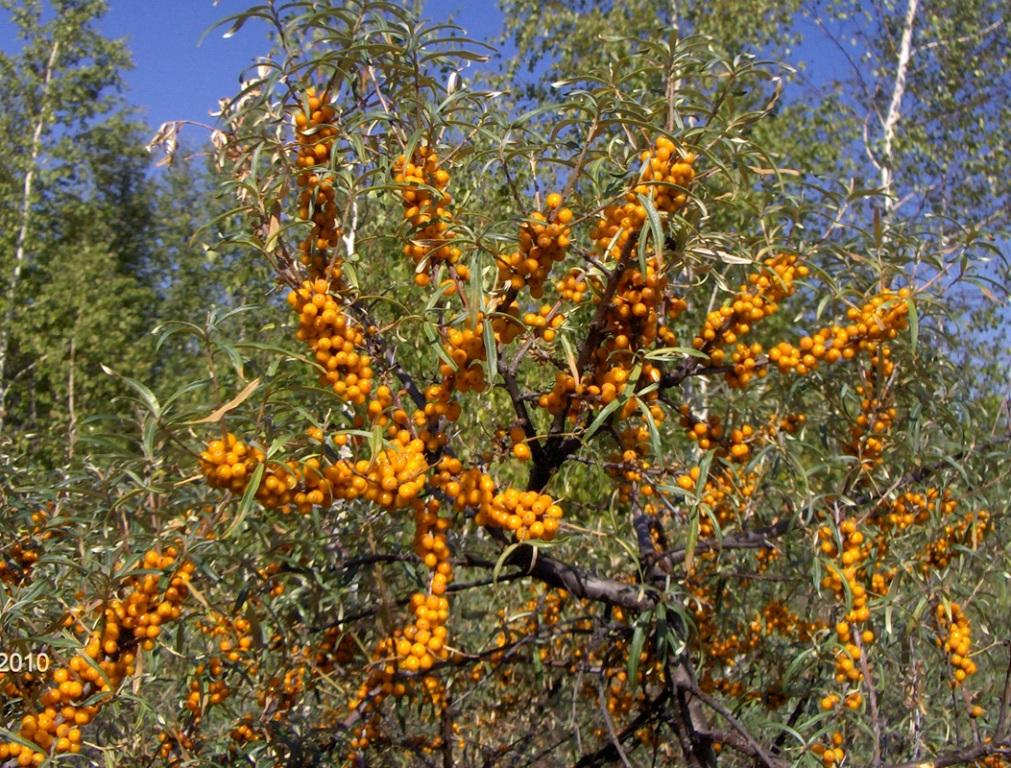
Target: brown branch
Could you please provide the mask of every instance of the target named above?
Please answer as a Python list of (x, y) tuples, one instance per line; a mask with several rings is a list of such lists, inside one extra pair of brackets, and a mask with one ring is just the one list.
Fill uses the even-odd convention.
[(515, 413), (520, 426), (523, 430), (535, 464), (546, 461), (541, 444), (536, 438), (536, 430), (516, 380), (515, 369), (511, 366), (502, 371), (504, 385), (509, 396)]
[[(637, 716), (617, 736), (619, 742), (625, 740), (658, 716), (670, 694), (665, 690), (655, 699), (646, 703)], [(596, 751), (583, 756), (571, 768), (594, 768), (618, 759), (618, 754), (613, 743), (609, 742)]]
[[(426, 402), (424, 395), (415, 382), (413, 376), (397, 361), (395, 350), (384, 342), (376, 333), (366, 337), (366, 344), (373, 347), (373, 351), (377, 353), (375, 357), (381, 357), (390, 371), (395, 374), (417, 408), (424, 409)], [(361, 315), (367, 326), (372, 324), (368, 312), (357, 300), (351, 304), (354, 310)]]
[(781, 752), (789, 733), (788, 729), (793, 729), (797, 721), (807, 706), (810, 700), (810, 694), (804, 694), (797, 702), (788, 719), (786, 725), (787, 728), (782, 730), (780, 734), (776, 739), (770, 751), (772, 755), (777, 755)]
[(696, 681), (693, 671), (686, 663), (683, 658), (674, 663), (667, 661), (667, 685), (672, 687), (675, 701), (671, 711), (670, 721), (679, 741), (685, 759), (692, 768), (715, 768), (716, 756), (712, 740), (708, 735), (709, 725), (699, 701), (690, 697), (690, 690), (697, 687)]
[(595, 138), (599, 125), (599, 119), (596, 115), (592, 121), (585, 141), (578, 156), (575, 164), (567, 179), (566, 183), (561, 194), (563, 200), (568, 198), (574, 189), (585, 162), (589, 146)]
[(621, 746), (621, 740), (615, 730), (614, 723), (607, 708), (607, 704), (604, 687), (602, 682), (598, 677), (598, 698), (601, 711), (611, 743), (618, 757), (625, 768), (632, 768), (625, 753)]
[[(998, 719), (995, 727), (994, 734), (996, 738), (1000, 739), (1007, 735), (1005, 731), (1007, 723), (1007, 719), (1011, 705), (1011, 653), (1009, 653), (1009, 662), (1006, 672)], [(1011, 651), (1011, 641), (1008, 645)]]
[(539, 552), (533, 545), (520, 544), (506, 557), (505, 564), (518, 567), (521, 572), (552, 586), (563, 588), (574, 596), (638, 611), (647, 610), (655, 605), (657, 600), (656, 593), (646, 588), (599, 577)]
[(577, 368), (580, 373), (586, 368), (592, 354), (600, 344), (606, 324), (608, 311), (621, 278), (631, 262), (631, 258), (638, 237), (633, 234), (626, 243), (617, 264), (610, 274), (609, 280), (601, 297), (577, 361)]
[(452, 701), (448, 692), (442, 708), (441, 739), (442, 737), (442, 764), (443, 768), (453, 768), (452, 743), (453, 745), (453, 725), (451, 713), (451, 709)]
[(872, 765), (876, 767), (881, 765), (881, 749), (882, 733), (880, 713), (878, 705), (876, 690), (865, 650), (859, 632), (854, 632), (854, 637), (856, 644), (860, 651), (860, 667), (866, 683), (873, 735), (873, 744)]
[(887, 764), (884, 768), (919, 768), (924, 765), (930, 768), (944, 768), (957, 765), (972, 764), (985, 757), (992, 755), (1011, 756), (1011, 742), (1004, 741), (978, 744), (969, 747), (940, 754), (932, 760), (917, 760), (901, 763)]
[[(581, 444), (581, 440), (574, 438), (565, 439), (565, 425), (573, 395), (570, 391), (566, 396), (564, 406), (559, 412), (552, 423), (549, 434), (542, 451), (543, 460), (535, 463), (528, 479), (528, 488), (532, 490), (542, 490), (554, 473)], [(617, 264), (611, 273), (605, 290), (600, 300), (578, 357), (576, 367), (580, 377), (589, 363), (590, 357), (602, 341), (609, 306), (624, 272), (628, 267), (637, 237), (633, 236), (626, 242)]]
[(759, 762), (768, 768), (778, 768), (783, 765), (782, 761), (777, 760), (769, 756), (764, 749), (751, 734), (733, 715), (723, 704), (703, 692), (696, 686), (690, 686), (687, 690), (724, 718), (731, 727), (744, 741), (747, 746), (747, 752)]
[[(699, 541), (696, 545), (694, 552), (698, 553), (716, 550), (761, 549), (773, 546), (775, 540), (788, 532), (791, 527), (791, 520), (785, 519), (773, 523), (766, 527), (725, 537), (721, 540), (711, 540)], [(684, 548), (676, 548), (660, 554), (658, 559), (671, 565), (675, 565), (684, 561), (687, 553)]]

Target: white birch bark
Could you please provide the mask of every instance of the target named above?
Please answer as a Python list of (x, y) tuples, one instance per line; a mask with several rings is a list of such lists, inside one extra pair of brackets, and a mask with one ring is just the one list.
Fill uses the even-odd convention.
[(42, 138), (47, 123), (50, 118), (49, 111), (50, 91), (59, 54), (60, 40), (54, 40), (44, 73), (43, 87), (39, 104), (39, 111), (33, 131), (28, 163), (23, 184), (19, 227), (16, 241), (13, 267), (6, 293), (3, 321), (0, 325), (0, 429), (2, 429), (6, 415), (6, 399), (9, 388), (6, 379), (7, 360), (20, 282), (26, 261), (31, 219), (31, 208), (35, 175), (42, 147)]
[(911, 57), (913, 34), (919, 0), (909, 0), (903, 25), (895, 76), (889, 107), (883, 122), (883, 135), (879, 185), (886, 196), (884, 218), (887, 223), (894, 214), (897, 204), (897, 199), (894, 192), (894, 144), (898, 122), (901, 118), (901, 108), (906, 86), (906, 80)]

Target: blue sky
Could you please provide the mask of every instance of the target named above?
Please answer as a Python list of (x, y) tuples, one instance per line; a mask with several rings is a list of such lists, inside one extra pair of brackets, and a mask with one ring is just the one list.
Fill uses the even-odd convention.
[[(180, 119), (209, 123), (209, 112), (217, 108), (218, 99), (234, 93), (240, 75), (266, 48), (266, 30), (262, 22), (252, 21), (227, 40), (222, 37), (225, 27), (200, 37), (215, 23), (254, 4), (252, 0), (220, 0), (216, 5), (210, 0), (109, 0), (109, 12), (99, 26), (110, 37), (125, 38), (133, 56), (135, 67), (125, 75), (128, 101), (137, 107), (153, 129), (165, 121)], [(445, 20), (451, 16), (476, 39), (495, 37), (503, 19), (495, 0), (427, 0), (424, 14), (433, 20)], [(843, 59), (831, 45), (811, 39), (797, 51), (797, 58), (806, 59), (812, 80), (824, 81)], [(0, 11), (0, 49), (11, 52), (18, 44), (6, 14)], [(814, 24), (804, 24), (804, 34), (816, 38), (820, 35)], [(189, 138), (199, 140), (192, 131)]]
[[(225, 28), (214, 30), (198, 44), (204, 32), (219, 20), (240, 12), (254, 4), (252, 0), (219, 0), (216, 6), (211, 0), (109, 0), (109, 12), (99, 25), (103, 33), (113, 38), (126, 38), (136, 67), (125, 75), (128, 101), (138, 107), (149, 124), (154, 128), (166, 121), (180, 119), (207, 122), (209, 112), (216, 109), (219, 98), (234, 94), (240, 73), (267, 47), (265, 26), (253, 21), (226, 40), (222, 38)], [(497, 32), (502, 18), (494, 0), (467, 2), (460, 0), (432, 0), (426, 4), (426, 16), (441, 20), (452, 14), (476, 37), (491, 36)], [(7, 14), (0, 10), (0, 49), (12, 53), (20, 46)]]

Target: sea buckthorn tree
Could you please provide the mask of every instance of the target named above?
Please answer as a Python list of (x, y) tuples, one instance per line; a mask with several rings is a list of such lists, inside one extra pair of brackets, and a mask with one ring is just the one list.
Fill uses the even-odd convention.
[[(261, 5), (227, 21), (233, 31), (254, 18), (270, 25), (274, 45), (223, 112), (213, 145), (246, 234), (229, 242), (274, 269), (277, 289), (259, 304), (165, 325), (161, 336), (185, 335), (206, 359), (207, 377), (171, 394), (134, 382), (136, 427), (107, 436), (91, 460), (45, 498), (11, 493), (18, 527), (0, 570), (13, 612), (4, 633), (18, 649), (49, 648), (51, 668), (5, 674), (3, 764), (35, 765), (66, 753), (125, 764), (314, 766), (673, 765), (1003, 765), (1011, 748), (1008, 675), (1007, 422), (967, 370), (951, 364), (950, 253), (936, 254), (909, 228), (873, 216), (875, 196), (839, 179), (812, 186), (781, 167), (754, 137), (775, 115), (781, 86), (775, 66), (723, 54), (717, 41), (662, 32), (629, 40), (607, 66), (555, 84), (555, 99), (523, 113), (509, 92), (484, 88), (471, 66), (485, 51), (451, 26), (426, 23), (393, 4), (365, 0)], [(256, 337), (232, 338), (234, 318), (255, 311), (263, 323)]]

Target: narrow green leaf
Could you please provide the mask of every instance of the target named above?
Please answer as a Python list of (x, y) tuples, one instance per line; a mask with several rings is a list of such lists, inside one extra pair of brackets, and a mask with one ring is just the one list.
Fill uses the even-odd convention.
[(505, 548), (497, 560), (492, 572), (492, 578), (493, 582), (497, 582), (503, 568), (505, 567), (506, 561), (513, 551), (515, 551), (521, 544), (518, 542), (514, 542)]
[(615, 399), (602, 409), (590, 425), (585, 434), (584, 440), (589, 440), (606, 420), (621, 404), (619, 399)]
[(650, 437), (651, 447), (654, 457), (661, 457), (661, 452), (660, 435), (652, 414), (649, 408), (642, 399), (638, 399), (638, 405), (639, 409), (642, 413), (643, 417), (646, 422)]
[(371, 432), (369, 436), (369, 442), (370, 460), (375, 461), (382, 451), (384, 444), (384, 431), (381, 426), (376, 425)]
[(244, 362), (242, 357), (232, 343), (224, 340), (218, 340), (215, 345), (224, 352), (237, 376), (241, 380), (245, 380), (244, 367)]
[(483, 320), (483, 333), (486, 359), (485, 360), (485, 369), (486, 379), (489, 385), (493, 383), (498, 373), (497, 345), (495, 339), (491, 317), (485, 317)]
[(645, 359), (654, 360), (658, 360), (666, 362), (674, 362), (685, 356), (707, 359), (708, 355), (702, 351), (689, 347), (676, 346), (678, 347), (663, 347), (652, 350), (644, 355)]
[(715, 455), (715, 450), (709, 450), (703, 457), (700, 463), (700, 474), (695, 487), (699, 492), (705, 486), (713, 459)]
[(17, 743), (24, 748), (29, 750), (33, 753), (39, 750), (39, 746), (17, 734), (5, 728), (0, 727), (0, 734), (5, 740)]
[(227, 539), (241, 524), (250, 511), (265, 470), (265, 464), (261, 462), (256, 467), (248, 482), (242, 497), (236, 516), (226, 531), (222, 534), (222, 539)]
[(786, 683), (792, 681), (798, 672), (809, 664), (808, 658), (814, 655), (814, 648), (806, 648), (793, 659), (785, 671), (783, 677), (783, 682)]
[(700, 525), (700, 511), (697, 505), (692, 510), (690, 515), (689, 528), (686, 539), (685, 550), (684, 567), (687, 572), (691, 572), (694, 562), (695, 551), (699, 537)]
[(117, 373), (107, 366), (101, 363), (102, 370), (108, 375), (120, 379), (130, 386), (140, 397), (143, 403), (156, 418), (160, 418), (161, 414), (161, 408), (158, 399), (150, 389), (140, 382), (134, 379)]
[(660, 256), (663, 251), (664, 242), (663, 227), (658, 213), (651, 199), (642, 195), (638, 195), (639, 200), (646, 210), (649, 225), (653, 240), (655, 253)]
[(911, 297), (907, 301), (911, 343), (911, 354), (915, 357), (917, 352), (918, 334), (918, 315), (915, 303)]
[(155, 418), (145, 418), (142, 433), (142, 441), (145, 457), (154, 458), (154, 444), (157, 433), (158, 425), (158, 420)]
[(634, 628), (627, 661), (627, 673), (630, 689), (634, 690), (636, 686), (637, 675), (639, 666), (639, 659), (645, 640), (645, 633), (641, 621), (647, 616), (643, 616), (636, 624)]
[(647, 273), (647, 239), (642, 231), (640, 230), (637, 241), (637, 255), (638, 263), (641, 274), (645, 276)]

